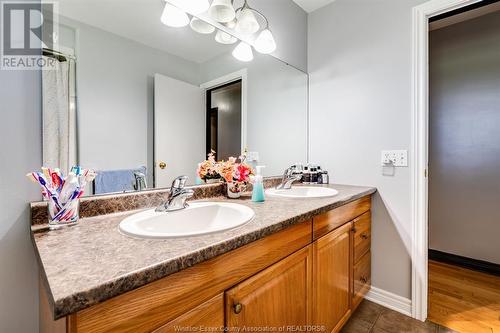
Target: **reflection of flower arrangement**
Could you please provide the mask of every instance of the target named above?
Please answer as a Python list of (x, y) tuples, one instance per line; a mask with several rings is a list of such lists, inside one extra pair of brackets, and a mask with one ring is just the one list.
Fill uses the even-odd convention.
[(218, 164), (215, 159), (215, 153), (213, 150), (212, 152), (208, 154), (208, 159), (198, 164), (198, 166), (197, 173), (200, 179), (206, 182), (210, 180), (216, 180), (221, 179), (221, 175), (218, 172), (217, 168), (217, 164)]
[(227, 183), (237, 182), (238, 183), (245, 183), (249, 181), (250, 177), (253, 173), (252, 168), (248, 164), (244, 163), (245, 157), (239, 157), (240, 162), (238, 163), (238, 159), (233, 157), (229, 157), (228, 161), (224, 161), (218, 162), (216, 168), (218, 172)]

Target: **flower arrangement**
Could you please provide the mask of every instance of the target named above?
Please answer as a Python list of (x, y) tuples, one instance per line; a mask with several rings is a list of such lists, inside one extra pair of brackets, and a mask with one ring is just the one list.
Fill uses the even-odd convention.
[(228, 184), (228, 196), (234, 198), (239, 197), (250, 179), (250, 176), (254, 174), (251, 166), (245, 163), (246, 157), (245, 155), (238, 157), (240, 158), (231, 157), (226, 161), (215, 161), (215, 152), (212, 151), (208, 156), (208, 159), (198, 165), (198, 174), (200, 178), (206, 182), (209, 179), (221, 179)]

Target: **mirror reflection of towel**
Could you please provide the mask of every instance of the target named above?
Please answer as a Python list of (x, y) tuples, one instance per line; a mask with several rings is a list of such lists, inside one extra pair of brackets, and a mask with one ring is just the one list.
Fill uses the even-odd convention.
[(138, 168), (133, 169), (113, 170), (107, 170), (97, 171), (97, 175), (94, 181), (94, 194), (100, 194), (122, 192), (134, 191), (135, 177), (133, 172), (140, 172), (147, 175), (146, 168), (147, 167), (143, 166)]

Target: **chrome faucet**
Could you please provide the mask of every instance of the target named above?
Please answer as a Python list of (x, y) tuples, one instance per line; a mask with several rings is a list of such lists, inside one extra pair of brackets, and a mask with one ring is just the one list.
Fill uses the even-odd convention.
[(147, 185), (146, 176), (144, 173), (137, 171), (133, 173), (135, 174), (134, 175), (135, 180), (134, 189), (137, 191), (142, 191), (146, 189), (147, 189)]
[(302, 170), (298, 168), (298, 167), (294, 165), (286, 169), (283, 175), (282, 181), (280, 185), (277, 186), (278, 191), (279, 190), (283, 189), (288, 190), (286, 189), (291, 189), (293, 183), (302, 179)]
[(189, 176), (181, 176), (173, 180), (169, 195), (165, 203), (156, 208), (156, 212), (170, 212), (184, 209), (189, 206), (186, 202), (187, 199), (193, 196), (194, 192), (193, 190), (185, 188), (186, 182)]

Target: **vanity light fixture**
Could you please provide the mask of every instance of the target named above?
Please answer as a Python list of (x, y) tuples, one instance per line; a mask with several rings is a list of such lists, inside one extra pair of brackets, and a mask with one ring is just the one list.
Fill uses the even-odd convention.
[[(189, 21), (189, 17), (185, 11), (195, 15), (200, 14), (208, 10), (208, 15), (214, 20), (220, 23), (229, 29), (239, 33), (242, 37), (237, 37), (223, 30), (218, 29), (215, 38), (216, 42), (223, 44), (233, 44), (241, 40), (232, 53), (235, 58), (241, 61), (247, 62), (253, 60), (253, 50), (250, 41), (257, 52), (264, 54), (269, 54), (275, 51), (277, 47), (274, 37), (269, 27), (269, 21), (261, 12), (249, 6), (248, 0), (244, 0), (243, 6), (235, 10), (234, 5), (234, 0), (214, 0), (210, 6), (209, 0), (165, 0), (166, 4), (160, 20), (165, 24), (172, 27), (183, 27), (189, 24), (194, 31), (203, 34), (212, 34), (217, 28), (202, 19), (194, 17)], [(176, 5), (178, 1), (183, 1), (178, 6)], [(261, 30), (262, 25), (266, 28)]]
[(214, 0), (209, 8), (208, 12), (211, 18), (220, 23), (226, 23), (232, 21), (236, 17), (236, 13), (233, 4), (233, 0)]
[(219, 30), (218, 30), (215, 36), (215, 40), (219, 43), (224, 44), (233, 44), (237, 42), (238, 40), (237, 38), (223, 31)]
[(261, 31), (254, 43), (254, 46), (257, 51), (262, 54), (269, 54), (275, 51), (277, 47), (273, 35), (269, 29), (269, 27), (265, 27), (267, 28), (262, 31)]
[(253, 54), (252, 48), (248, 43), (241, 41), (236, 47), (233, 51), (232, 54), (235, 58), (243, 62), (247, 62), (252, 61), (254, 57)]
[(251, 8), (250, 8), (246, 0), (243, 5), (243, 6), (237, 10), (238, 14), (237, 15), (237, 22), (235, 28), (236, 31), (242, 34), (248, 35), (256, 33), (261, 28), (256, 18), (254, 12), (257, 12)]
[(187, 26), (190, 22), (188, 15), (183, 11), (169, 3), (166, 3), (163, 12), (161, 16), (161, 22), (166, 25), (172, 27), (182, 27)]
[(215, 31), (215, 27), (195, 17), (193, 17), (190, 23), (190, 27), (195, 31), (202, 34), (210, 34), (214, 32)]

